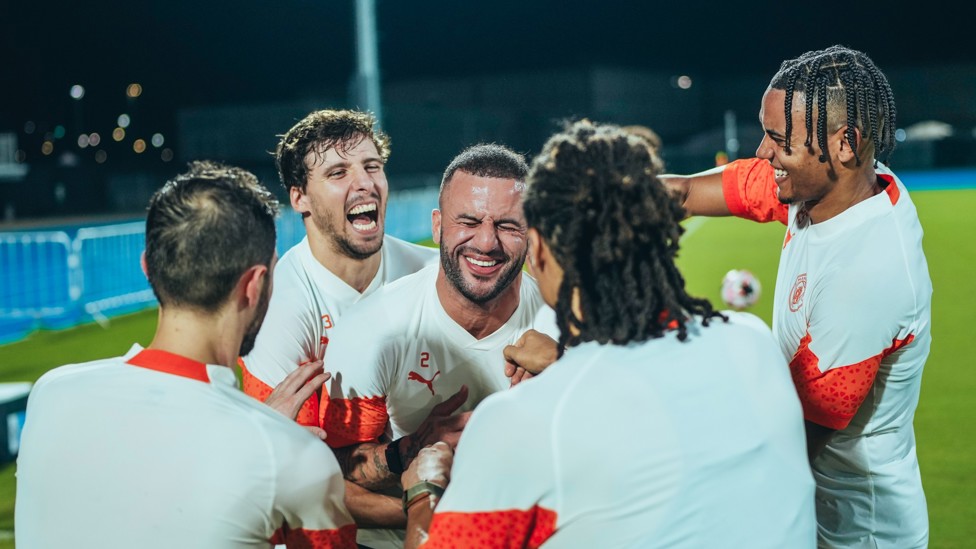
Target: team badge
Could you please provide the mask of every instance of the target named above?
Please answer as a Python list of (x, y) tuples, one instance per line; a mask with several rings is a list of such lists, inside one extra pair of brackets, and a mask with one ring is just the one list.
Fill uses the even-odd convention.
[(789, 307), (792, 312), (797, 312), (802, 307), (807, 283), (806, 272), (798, 276), (789, 294)]

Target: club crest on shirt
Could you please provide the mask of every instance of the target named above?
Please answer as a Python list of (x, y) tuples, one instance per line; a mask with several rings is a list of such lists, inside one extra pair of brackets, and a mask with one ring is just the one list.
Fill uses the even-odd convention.
[(797, 312), (803, 305), (807, 283), (807, 277), (805, 273), (799, 275), (793, 285), (789, 295), (789, 307), (791, 312)]

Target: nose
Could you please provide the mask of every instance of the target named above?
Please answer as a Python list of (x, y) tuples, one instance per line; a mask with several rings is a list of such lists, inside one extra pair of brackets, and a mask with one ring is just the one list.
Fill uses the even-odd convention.
[(472, 243), (479, 251), (487, 253), (496, 249), (498, 242), (498, 233), (494, 224), (491, 220), (486, 218), (477, 226), (475, 234), (472, 239)]
[(772, 151), (773, 149), (771, 140), (768, 135), (764, 135), (756, 151), (755, 156), (759, 158), (767, 159), (768, 160), (772, 158)]
[(370, 173), (365, 169), (360, 169), (356, 171), (356, 175), (354, 179), (354, 186), (356, 191), (364, 191), (368, 193), (372, 192), (375, 188), (376, 184), (371, 173)]

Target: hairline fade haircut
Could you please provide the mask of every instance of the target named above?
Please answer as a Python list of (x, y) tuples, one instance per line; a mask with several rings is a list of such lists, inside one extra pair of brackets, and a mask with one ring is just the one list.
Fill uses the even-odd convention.
[(190, 163), (188, 171), (170, 180), (152, 196), (149, 203), (146, 224), (146, 246), (145, 255), (148, 280), (160, 305), (187, 308), (207, 313), (214, 312), (224, 303), (245, 271), (256, 264), (270, 267), (275, 252), (276, 238), (275, 218), (278, 212), (278, 201), (249, 171), (208, 161)]
[(801, 96), (805, 104), (806, 147), (812, 147), (813, 135), (813, 107), (817, 105), (816, 139), (821, 152), (819, 162), (827, 162), (827, 135), (846, 125), (845, 137), (855, 155), (857, 166), (863, 161), (858, 153), (856, 130), (860, 130), (862, 139), (866, 144), (864, 151), (872, 154), (874, 158), (883, 162), (887, 161), (895, 146), (896, 109), (892, 92), (885, 76), (865, 53), (836, 45), (826, 49), (808, 52), (795, 59), (785, 60), (770, 83), (770, 88), (785, 91), (786, 142), (785, 151), (791, 154), (792, 115), (794, 94)]
[(445, 170), (441, 182), (439, 194), (439, 208), (445, 192), (456, 172), (460, 171), (478, 177), (506, 179), (511, 179), (521, 183), (525, 181), (529, 171), (529, 166), (524, 156), (502, 145), (484, 143), (471, 146), (465, 149), (454, 158)]
[(390, 138), (376, 126), (376, 119), (371, 113), (349, 110), (320, 110), (312, 112), (281, 136), (275, 152), (275, 161), (281, 182), (287, 191), (295, 186), (304, 192), (307, 184), (310, 168), (308, 161), (309, 154), (317, 163), (331, 148), (342, 154), (359, 145), (365, 138), (373, 142), (383, 162), (387, 161), (390, 155)]
[[(550, 138), (532, 165), (523, 202), (527, 224), (539, 232), (564, 272), (555, 307), (562, 348), (588, 341), (621, 345), (663, 336), (674, 325), (680, 340), (686, 340), (689, 315), (700, 315), (705, 326), (711, 317), (721, 317), (707, 300), (690, 297), (685, 291), (683, 277), (675, 265), (684, 210), (659, 181), (650, 149), (641, 138), (610, 125), (597, 125), (583, 119)], [(582, 319), (577, 318), (570, 305), (578, 287)]]

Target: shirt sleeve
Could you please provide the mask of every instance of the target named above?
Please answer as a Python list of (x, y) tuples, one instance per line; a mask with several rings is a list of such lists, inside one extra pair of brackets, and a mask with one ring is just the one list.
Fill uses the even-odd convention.
[[(272, 298), (268, 311), (252, 351), (239, 361), (242, 375), (242, 387), (245, 393), (263, 402), (280, 382), (300, 365), (322, 357), (322, 350), (328, 341), (322, 333), (321, 321), (309, 307), (294, 300), (276, 300)], [(302, 406), (296, 419), (301, 425), (318, 426), (319, 396), (314, 394)]]
[[(913, 342), (915, 328), (913, 320), (914, 303), (909, 288), (890, 280), (886, 285), (882, 259), (878, 258), (847, 265), (828, 274), (814, 287), (806, 301), (810, 306), (807, 330), (790, 362), (791, 373), (807, 420), (832, 429), (842, 429), (847, 427), (870, 392), (883, 360)], [(874, 263), (878, 272), (865, 272), (866, 263)]]
[(496, 394), (481, 403), (466, 427), (457, 449), (451, 475), (451, 483), (438, 505), (429, 529), (429, 538), (424, 548), (455, 547), (459, 540), (464, 540), (464, 547), (522, 548), (539, 546), (554, 534), (557, 524), (554, 497), (553, 463), (548, 435), (542, 434), (540, 427), (544, 420), (518, 411), (518, 403), (511, 398), (514, 391)]
[(773, 167), (766, 160), (754, 158), (734, 161), (726, 166), (722, 174), (723, 193), (730, 212), (735, 216), (760, 222), (776, 221), (787, 224), (788, 206), (779, 202), (777, 186), (775, 182)]

